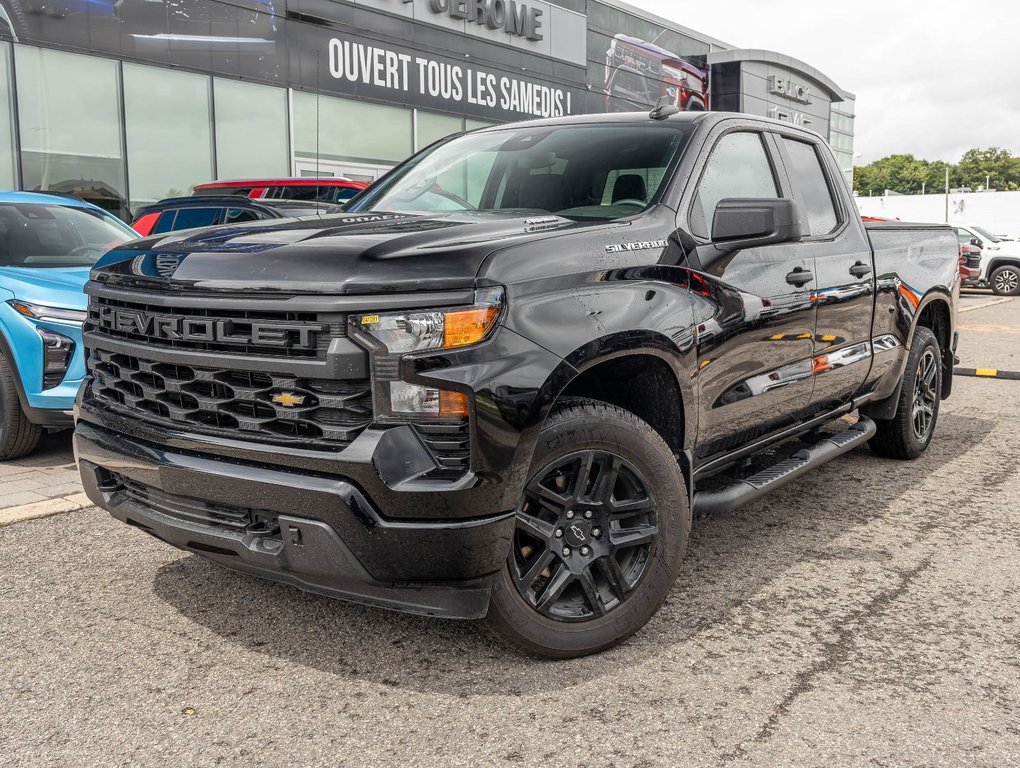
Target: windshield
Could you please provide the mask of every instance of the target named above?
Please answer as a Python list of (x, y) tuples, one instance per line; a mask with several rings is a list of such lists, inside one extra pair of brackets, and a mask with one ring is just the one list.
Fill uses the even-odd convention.
[(135, 233), (110, 215), (97, 210), (53, 204), (26, 203), (22, 204), (0, 203), (0, 266), (36, 268), (77, 267), (90, 266), (111, 248), (136, 237)]
[(1000, 238), (984, 229), (976, 226), (972, 226), (972, 229), (978, 233), (983, 238), (995, 243), (1001, 242)]
[(414, 157), (375, 185), (347, 209), (352, 212), (438, 213), (471, 211), (502, 212), (527, 215), (555, 214), (572, 220), (610, 220), (633, 215), (648, 207), (685, 143), (691, 127), (663, 125), (648, 121), (649, 125), (578, 125), (513, 128), (463, 135)]

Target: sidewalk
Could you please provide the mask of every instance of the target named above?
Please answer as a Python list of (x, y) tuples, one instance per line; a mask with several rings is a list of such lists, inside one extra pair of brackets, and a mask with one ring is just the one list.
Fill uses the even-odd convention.
[(82, 491), (71, 447), (71, 431), (65, 431), (44, 436), (38, 450), (23, 459), (0, 463), (0, 526), (26, 519), (54, 514), (88, 506), (89, 502)]

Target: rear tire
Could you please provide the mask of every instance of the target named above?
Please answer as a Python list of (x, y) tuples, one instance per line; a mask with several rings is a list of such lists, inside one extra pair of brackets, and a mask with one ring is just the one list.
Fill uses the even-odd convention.
[(0, 353), (0, 461), (15, 459), (32, 452), (38, 444), (43, 432), (42, 428), (30, 422), (23, 412), (17, 392), (13, 370), (5, 357)]
[(661, 606), (677, 578), (690, 530), (690, 513), (684, 477), (670, 448), (655, 430), (631, 413), (610, 404), (574, 398), (558, 406), (541, 431), (525, 492), (517, 510), (517, 524), (506, 564), (494, 580), (487, 622), (507, 641), (530, 654), (556, 660), (587, 655), (613, 647), (641, 628)]
[(874, 453), (883, 457), (905, 460), (917, 458), (928, 448), (936, 426), (941, 396), (942, 374), (942, 359), (941, 350), (934, 334), (928, 327), (918, 327), (915, 331), (901, 386), (896, 416), (888, 420), (876, 420), (877, 432), (869, 443)]
[(1005, 265), (994, 270), (989, 277), (989, 283), (995, 295), (1015, 296), (1020, 295), (1020, 268), (1012, 265)]

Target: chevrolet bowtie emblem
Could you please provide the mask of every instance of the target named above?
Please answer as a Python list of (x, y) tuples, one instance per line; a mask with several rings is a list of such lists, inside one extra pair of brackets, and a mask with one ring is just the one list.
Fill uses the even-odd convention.
[(276, 394), (271, 398), (272, 402), (287, 408), (303, 405), (306, 399), (304, 395), (300, 395), (287, 391)]

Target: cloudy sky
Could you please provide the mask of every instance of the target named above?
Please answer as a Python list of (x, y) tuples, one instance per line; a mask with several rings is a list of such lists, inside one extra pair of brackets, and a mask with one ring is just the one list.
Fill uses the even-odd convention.
[(817, 67), (843, 88), (857, 94), (855, 152), (863, 153), (856, 164), (866, 164), (891, 153), (912, 153), (925, 159), (956, 161), (967, 148), (1001, 146), (1020, 156), (1020, 6), (1013, 0), (972, 0), (965, 2), (902, 0), (843, 0), (840, 4), (789, 0), (712, 0), (697, 2), (674, 0), (628, 0), (632, 4), (741, 48), (765, 48), (785, 53)]

